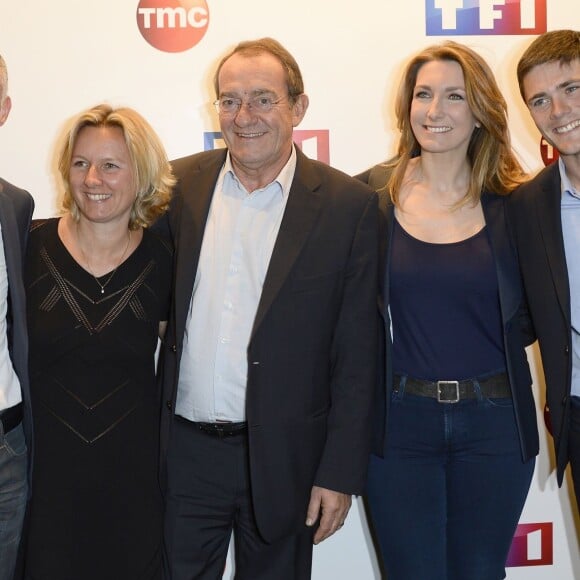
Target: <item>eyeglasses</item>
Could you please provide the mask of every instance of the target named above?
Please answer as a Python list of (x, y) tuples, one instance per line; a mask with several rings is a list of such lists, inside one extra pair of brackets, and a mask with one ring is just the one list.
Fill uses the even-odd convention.
[(242, 99), (238, 98), (223, 96), (218, 99), (213, 103), (218, 113), (225, 116), (229, 116), (237, 114), (240, 110), (243, 104), (245, 104), (247, 108), (257, 113), (268, 113), (277, 105), (281, 103), (286, 97), (278, 98), (272, 95), (258, 95), (244, 102)]

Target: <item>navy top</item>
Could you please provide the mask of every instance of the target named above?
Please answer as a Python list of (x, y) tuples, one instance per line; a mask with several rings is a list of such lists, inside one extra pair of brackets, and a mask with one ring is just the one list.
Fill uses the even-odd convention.
[(460, 380), (503, 371), (506, 367), (497, 276), (490, 243), (485, 227), (472, 237), (453, 243), (431, 243), (418, 240), (405, 231), (395, 219), (392, 241), (392, 253), (390, 279), (390, 306), (393, 329), (393, 366), (395, 373), (428, 380)]

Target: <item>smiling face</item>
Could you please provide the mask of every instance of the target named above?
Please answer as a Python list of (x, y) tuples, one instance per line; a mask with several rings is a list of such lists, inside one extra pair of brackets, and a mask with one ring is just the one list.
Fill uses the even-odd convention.
[(454, 152), (466, 157), (469, 143), (474, 129), (477, 123), (467, 101), (463, 71), (456, 61), (435, 60), (423, 64), (418, 71), (410, 109), (410, 121), (413, 132), (423, 152), (442, 153)]
[(120, 222), (124, 225), (128, 224), (132, 205), (136, 197), (136, 188), (130, 156), (122, 131), (119, 127), (100, 127), (86, 126), (79, 131), (73, 148), (69, 177), (70, 189), (81, 218), (100, 223)]
[[(304, 116), (309, 101), (304, 94), (298, 96), (295, 103), (291, 103), (288, 98), (287, 78), (282, 64), (272, 55), (266, 52), (255, 55), (234, 54), (226, 60), (221, 69), (218, 76), (219, 96), (242, 100), (241, 108), (232, 114), (220, 114), (220, 124), (223, 137), (229, 150), (236, 175), (249, 191), (265, 186), (274, 180), (289, 158), (291, 153), (293, 128), (298, 125)], [(257, 111), (255, 107), (248, 107), (247, 102), (259, 95), (270, 97), (276, 103), (269, 112)]]
[(562, 64), (558, 61), (537, 65), (528, 72), (523, 80), (523, 93), (533, 119), (540, 132), (547, 141), (558, 150), (561, 156), (573, 156), (580, 160), (580, 59), (576, 59), (568, 64)]

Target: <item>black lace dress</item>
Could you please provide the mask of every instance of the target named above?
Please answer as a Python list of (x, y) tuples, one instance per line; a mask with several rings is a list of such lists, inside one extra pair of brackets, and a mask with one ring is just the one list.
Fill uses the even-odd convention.
[(29, 323), (31, 396), (34, 420), (34, 467), (25, 559), (26, 578), (37, 580), (124, 580), (161, 578), (162, 502), (158, 479), (158, 447), (160, 395), (156, 387), (154, 363), (159, 321), (168, 319), (172, 254), (167, 246), (147, 229), (138, 248), (122, 263), (107, 284), (108, 274), (98, 280), (106, 286), (103, 294), (97, 281), (74, 260), (57, 236), (58, 218), (35, 223), (29, 239), (25, 281)]

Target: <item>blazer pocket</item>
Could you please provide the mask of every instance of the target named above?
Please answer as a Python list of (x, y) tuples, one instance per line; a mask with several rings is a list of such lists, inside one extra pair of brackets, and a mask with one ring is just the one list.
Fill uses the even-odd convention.
[(311, 415), (311, 419), (314, 420), (318, 420), (322, 418), (326, 418), (329, 413), (330, 409), (328, 406), (317, 411)]

